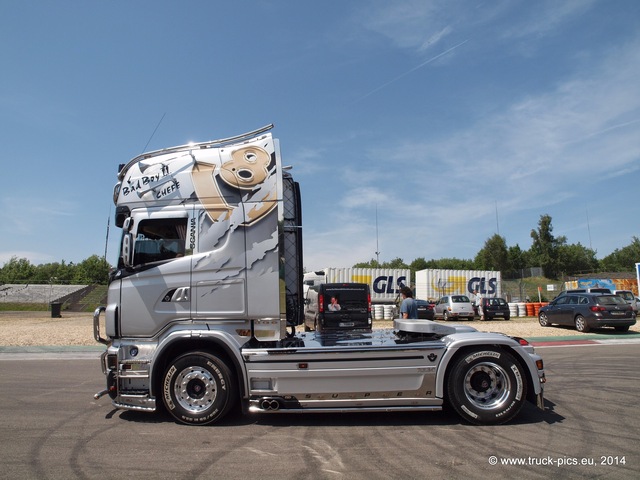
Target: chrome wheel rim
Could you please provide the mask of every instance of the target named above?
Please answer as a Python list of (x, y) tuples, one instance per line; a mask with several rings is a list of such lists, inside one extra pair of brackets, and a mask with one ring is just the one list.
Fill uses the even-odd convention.
[(507, 402), (511, 389), (511, 382), (507, 374), (506, 370), (499, 365), (491, 362), (484, 362), (476, 365), (467, 372), (464, 379), (464, 392), (467, 400), (480, 409), (494, 409), (499, 408)]
[(184, 409), (192, 413), (199, 413), (209, 408), (215, 400), (217, 393), (216, 383), (212, 373), (201, 367), (192, 366), (184, 369), (178, 374), (174, 387), (174, 392), (177, 403)]

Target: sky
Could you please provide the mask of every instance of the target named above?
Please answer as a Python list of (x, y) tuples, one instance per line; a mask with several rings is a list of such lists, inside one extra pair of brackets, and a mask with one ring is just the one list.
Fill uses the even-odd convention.
[(639, 233), (640, 127), (640, 2), (633, 0), (493, 0), (345, 0), (128, 1), (0, 2), (0, 160), (3, 172), (0, 193), (0, 266), (15, 256), (37, 264), (64, 261), (77, 263), (97, 253), (116, 264), (120, 232), (113, 224), (112, 194), (118, 166), (145, 151), (233, 136), (274, 123), (273, 136), (279, 138), (284, 164), (289, 165), (302, 190), (305, 268), (348, 267), (358, 262), (449, 258), (472, 259), (495, 233), (526, 251), (542, 214), (552, 216), (553, 234), (595, 250), (598, 259), (630, 244)]

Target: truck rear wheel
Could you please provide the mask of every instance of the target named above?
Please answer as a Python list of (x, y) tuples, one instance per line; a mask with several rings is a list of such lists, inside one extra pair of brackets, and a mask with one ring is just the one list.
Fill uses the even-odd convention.
[(168, 367), (163, 378), (163, 400), (166, 407), (173, 417), (181, 423), (203, 425), (212, 423), (219, 420), (226, 415), (231, 407), (237, 394), (232, 382), (232, 376), (228, 367), (219, 357), (203, 352), (190, 352), (177, 357)]
[(527, 385), (525, 374), (519, 362), (508, 352), (495, 348), (472, 350), (456, 359), (451, 367), (447, 386), (448, 402), (461, 417), (471, 423), (479, 425), (495, 425), (507, 422), (517, 415), (526, 401)]

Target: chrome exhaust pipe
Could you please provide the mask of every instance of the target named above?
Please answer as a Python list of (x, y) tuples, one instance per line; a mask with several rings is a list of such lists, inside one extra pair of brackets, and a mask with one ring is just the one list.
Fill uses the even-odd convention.
[(109, 393), (109, 389), (106, 389), (94, 394), (94, 399), (96, 399), (96, 400), (100, 398), (106, 394)]
[(264, 410), (275, 411), (279, 410), (280, 406), (280, 402), (278, 400), (272, 399), (263, 399), (261, 403), (261, 408)]

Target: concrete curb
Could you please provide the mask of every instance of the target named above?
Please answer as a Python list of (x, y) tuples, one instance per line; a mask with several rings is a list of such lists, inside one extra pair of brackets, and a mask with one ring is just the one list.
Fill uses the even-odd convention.
[(640, 333), (605, 333), (603, 334), (587, 334), (563, 336), (539, 337), (529, 337), (525, 339), (534, 346), (557, 345), (557, 346), (564, 345), (600, 344), (607, 343), (618, 343), (632, 340), (636, 341), (640, 340)]
[(0, 346), (0, 354), (24, 353), (35, 354), (64, 353), (100, 353), (105, 351), (107, 347), (98, 345), (94, 346), (60, 346), (57, 345), (53, 346)]

